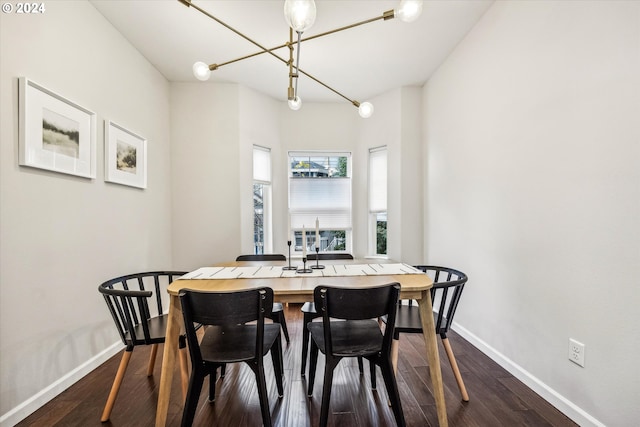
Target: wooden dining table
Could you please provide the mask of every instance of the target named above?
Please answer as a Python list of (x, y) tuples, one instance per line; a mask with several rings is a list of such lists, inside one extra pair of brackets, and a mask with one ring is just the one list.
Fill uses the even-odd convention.
[[(175, 280), (168, 288), (170, 300), (156, 416), (155, 426), (165, 426), (167, 418), (174, 372), (177, 361), (178, 339), (184, 324), (179, 297), (180, 290), (187, 289), (202, 291), (223, 291), (242, 290), (263, 287), (269, 287), (273, 289), (275, 301), (283, 303), (302, 303), (313, 300), (313, 292), (316, 286), (321, 285), (352, 287), (363, 287), (380, 285), (396, 282), (401, 284), (401, 299), (416, 299), (420, 309), (424, 338), (434, 397), (440, 426), (448, 426), (442, 378), (433, 317), (430, 290), (433, 284), (432, 280), (425, 274), (391, 274), (331, 276), (312, 274), (298, 273), (287, 271), (287, 277), (232, 278), (205, 279), (199, 278)], [(321, 261), (328, 268), (336, 268), (347, 265), (371, 265), (394, 264), (392, 260), (370, 260), (358, 259), (354, 260), (341, 260)], [(282, 261), (239, 261), (215, 264), (220, 267), (271, 266), (274, 271), (288, 264)], [(291, 262), (294, 266), (303, 264), (299, 259)], [(307, 263), (307, 267), (316, 263)]]

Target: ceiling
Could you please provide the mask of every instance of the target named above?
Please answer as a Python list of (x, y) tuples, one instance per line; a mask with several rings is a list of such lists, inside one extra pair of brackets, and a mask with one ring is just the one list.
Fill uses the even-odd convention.
[[(397, 19), (381, 20), (301, 43), (299, 68), (341, 93), (348, 99), (362, 102), (397, 87), (424, 84), (495, 0), (432, 0), (424, 2), (422, 15), (410, 24)], [(188, 7), (176, 0), (90, 0), (98, 11), (171, 82), (197, 82), (191, 71), (194, 62), (224, 63), (262, 50), (194, 8)], [(284, 0), (227, 0), (219, 1), (191, 0), (196, 5), (266, 48), (278, 46), (288, 41), (289, 33), (283, 12)], [(224, 66), (212, 72), (211, 81), (239, 83), (276, 99), (287, 100), (288, 65), (268, 54), (263, 54)], [(303, 38), (372, 18), (382, 16), (383, 12), (396, 8), (400, 1), (372, 0), (316, 0), (317, 18), (314, 25), (303, 34)], [(342, 102), (343, 98), (302, 74), (298, 83), (298, 93), (304, 102)], [(289, 49), (283, 48), (273, 52), (286, 61), (289, 57)]]

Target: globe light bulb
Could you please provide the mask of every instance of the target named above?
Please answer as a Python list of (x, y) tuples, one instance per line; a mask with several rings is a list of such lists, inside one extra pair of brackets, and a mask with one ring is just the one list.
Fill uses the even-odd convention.
[(401, 0), (400, 4), (396, 10), (394, 11), (394, 15), (404, 22), (412, 22), (416, 20), (420, 15), (422, 11), (423, 6), (423, 2), (420, 0)]
[(301, 33), (309, 29), (314, 24), (316, 17), (316, 6), (314, 0), (285, 0), (284, 9), (285, 20), (291, 28), (297, 32)]
[(292, 99), (290, 99), (288, 100), (288, 104), (290, 109), (296, 111), (300, 109), (302, 105), (302, 102), (300, 97), (297, 96)]
[(193, 66), (193, 72), (195, 77), (199, 80), (204, 81), (208, 80), (211, 74), (211, 71), (206, 63), (202, 62), (196, 62)]
[(359, 115), (363, 118), (368, 118), (373, 114), (374, 110), (374, 108), (372, 104), (368, 102), (364, 102), (359, 105), (358, 109)]

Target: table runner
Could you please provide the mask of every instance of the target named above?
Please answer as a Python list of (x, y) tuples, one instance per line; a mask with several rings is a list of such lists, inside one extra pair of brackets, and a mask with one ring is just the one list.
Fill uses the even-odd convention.
[[(183, 275), (180, 279), (234, 279), (251, 278), (255, 279), (266, 278), (285, 278), (324, 277), (380, 275), (424, 274), (422, 271), (404, 263), (379, 264), (336, 264), (326, 265), (324, 269), (315, 269), (310, 273), (298, 273), (294, 270), (283, 270), (281, 266), (272, 266), (268, 265), (260, 266), (212, 267), (203, 267)], [(307, 269), (315, 263), (308, 264)]]

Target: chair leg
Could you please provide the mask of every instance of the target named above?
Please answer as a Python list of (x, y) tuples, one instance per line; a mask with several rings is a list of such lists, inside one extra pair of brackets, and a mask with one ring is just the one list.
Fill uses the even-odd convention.
[(402, 427), (406, 426), (406, 422), (404, 416), (401, 404), (396, 378), (393, 372), (393, 367), (390, 358), (381, 357), (379, 360), (380, 365), (388, 395), (397, 425), (398, 427)]
[(262, 364), (258, 364), (254, 369), (257, 384), (263, 423), (264, 427), (272, 427), (271, 421), (270, 410), (268, 399), (268, 393), (266, 384), (264, 367)]
[(461, 375), (453, 352), (450, 344), (448, 338), (444, 337), (446, 338), (442, 338), (442, 342), (446, 352), (448, 358), (458, 386), (460, 390), (462, 397), (462, 401), (469, 402), (469, 397)]
[(153, 375), (156, 357), (157, 356), (158, 344), (153, 344), (151, 347), (151, 351), (147, 372), (147, 377), (149, 377)]
[(285, 339), (288, 345), (290, 343), (290, 339), (287, 327), (286, 319), (283, 311), (281, 311), (279, 317), (279, 322), (281, 326)]
[(313, 340), (311, 340), (310, 358), (309, 365), (308, 391), (308, 397), (312, 397), (314, 383), (315, 379), (315, 374), (317, 365), (317, 361), (319, 349)]
[(309, 336), (309, 331), (306, 325), (313, 320), (304, 312), (303, 319), (303, 330), (302, 351), (301, 372), (301, 376), (305, 377), (305, 371), (307, 359), (308, 350), (310, 337)]
[(363, 360), (362, 357), (357, 357), (358, 366), (359, 370), (359, 374), (360, 372), (361, 376), (364, 372), (363, 364)]
[(216, 389), (217, 373), (217, 367), (213, 369), (212, 369), (210, 373), (209, 374), (209, 391), (208, 402), (211, 403), (215, 402)]
[(338, 363), (341, 359), (334, 359), (328, 355), (326, 358), (324, 380), (322, 398), (320, 418), (320, 427), (326, 427), (328, 422), (329, 409), (333, 377), (333, 372)]
[(283, 374), (284, 370), (283, 363), (282, 347), (280, 338), (279, 336), (274, 344), (275, 348), (272, 347), (270, 351), (271, 351), (272, 359), (276, 380), (276, 384), (278, 392), (280, 398), (282, 398), (284, 394), (283, 391)]
[(101, 422), (105, 422), (109, 420), (110, 416), (112, 410), (123, 379), (131, 357), (133, 351), (133, 347), (127, 347), (124, 352), (110, 392), (101, 418)]
[(369, 363), (370, 368), (371, 384), (372, 390), (376, 390), (377, 389), (376, 378), (376, 366), (374, 362), (370, 360)]
[(226, 374), (226, 364), (222, 364), (221, 369), (220, 367), (221, 371), (221, 378), (224, 378)]
[(195, 367), (192, 370), (189, 382), (189, 386), (184, 406), (181, 424), (182, 427), (188, 427), (192, 426), (200, 395), (206, 372), (202, 371), (202, 368), (199, 369)]

